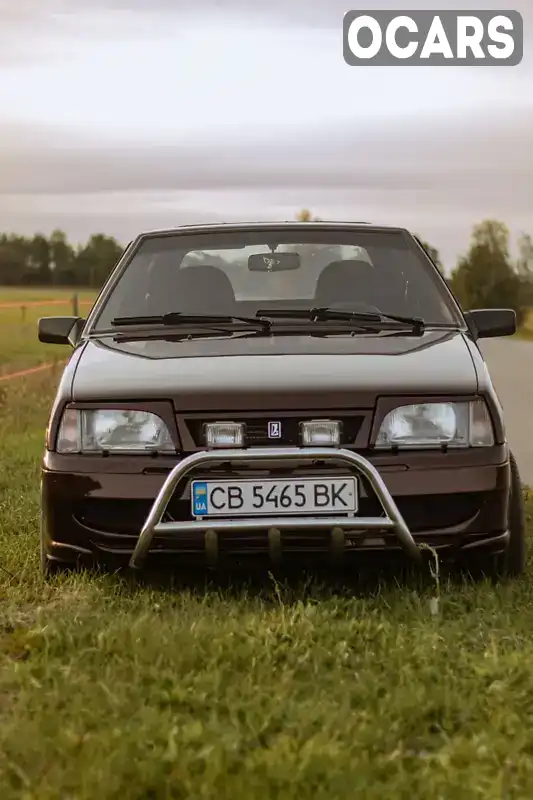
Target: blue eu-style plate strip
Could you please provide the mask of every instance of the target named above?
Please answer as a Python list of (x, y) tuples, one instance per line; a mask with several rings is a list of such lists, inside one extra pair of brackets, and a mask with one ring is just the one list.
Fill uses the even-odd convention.
[(197, 516), (204, 516), (208, 513), (207, 482), (194, 482), (192, 486), (193, 502), (193, 514)]

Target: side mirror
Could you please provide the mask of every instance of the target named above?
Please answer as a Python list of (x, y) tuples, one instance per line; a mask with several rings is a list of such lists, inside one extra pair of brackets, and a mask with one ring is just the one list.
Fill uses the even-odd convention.
[(52, 344), (67, 344), (73, 347), (78, 343), (79, 337), (83, 328), (85, 323), (85, 319), (71, 316), (69, 317), (48, 317), (40, 318), (38, 322), (38, 337), (40, 342)]
[(515, 311), (511, 309), (474, 309), (464, 313), (465, 318), (469, 327), (475, 338), (490, 338), (513, 335), (517, 331), (516, 315)]

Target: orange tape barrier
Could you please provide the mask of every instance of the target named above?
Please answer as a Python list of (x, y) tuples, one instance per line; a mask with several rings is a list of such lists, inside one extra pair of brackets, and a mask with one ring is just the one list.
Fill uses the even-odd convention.
[(47, 305), (66, 304), (72, 301), (67, 300), (53, 300), (53, 299), (46, 302), (44, 301), (14, 301), (0, 304), (0, 308), (19, 308), (23, 306), (34, 306)]
[[(36, 301), (22, 301), (24, 300), (0, 303), (0, 308), (11, 308), (32, 307), (54, 305), (72, 305), (72, 298), (66, 298), (64, 299), (55, 299)], [(77, 304), (87, 306), (92, 306), (94, 302), (85, 300), (80, 300)]]
[(22, 377), (47, 370), (52, 368), (56, 365), (66, 363), (61, 361), (59, 362), (50, 362), (36, 366), (34, 367), (0, 376), (0, 382), (10, 381), (16, 378)]

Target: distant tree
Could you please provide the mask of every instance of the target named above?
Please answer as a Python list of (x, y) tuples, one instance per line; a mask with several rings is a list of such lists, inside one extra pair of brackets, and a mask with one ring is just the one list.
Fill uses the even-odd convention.
[(66, 234), (57, 228), (49, 237), (37, 232), (32, 238), (13, 234), (0, 234), (0, 285), (38, 285), (87, 286), (100, 287), (117, 261), (123, 249), (121, 245), (112, 237), (97, 233), (91, 237), (86, 245), (76, 250), (68, 240)]
[(29, 258), (25, 274), (23, 278), (25, 283), (43, 286), (50, 284), (52, 275), (50, 266), (51, 252), (49, 240), (43, 235), (37, 232), (32, 239), (28, 241), (27, 248)]
[(484, 246), (494, 255), (498, 257), (504, 256), (507, 260), (509, 257), (509, 229), (503, 222), (492, 219), (487, 219), (474, 226), (472, 233), (472, 243), (477, 246)]
[(299, 211), (296, 217), (297, 220), (303, 222), (322, 221), (317, 217), (313, 217), (312, 212), (308, 209), (304, 208)]
[[(0, 285), (55, 285), (100, 288), (112, 271), (122, 252), (122, 245), (115, 239), (102, 233), (93, 234), (84, 245), (74, 247), (62, 230), (56, 229), (48, 236), (41, 233), (28, 237), (10, 233), (0, 234)], [(458, 300), (466, 308), (493, 307), (505, 306), (514, 308), (520, 322), (527, 307), (533, 307), (533, 236), (523, 233), (518, 242), (518, 258), (512, 259), (510, 255), (508, 228), (497, 220), (486, 220), (473, 229), (470, 248), (466, 256), (461, 258), (448, 281)], [(354, 244), (352, 248), (320, 245), (309, 242), (288, 248), (299, 252), (304, 270), (319, 273), (330, 262), (340, 259), (365, 257)], [(188, 256), (191, 263), (210, 263), (226, 268), (228, 264), (213, 253), (200, 253)], [(419, 236), (422, 245), (442, 272), (439, 251)], [(305, 207), (295, 217), (304, 222), (320, 221)], [(236, 267), (235, 274), (243, 277), (247, 271)], [(291, 279), (297, 283), (299, 274), (296, 270)]]
[(518, 253), (517, 270), (520, 275), (527, 278), (533, 278), (533, 237), (528, 234), (522, 234), (518, 241)]
[(52, 232), (49, 240), (50, 254), (50, 268), (52, 272), (52, 283), (64, 286), (74, 286), (79, 285), (74, 267), (75, 257), (75, 253), (74, 249), (68, 241), (66, 235), (62, 230), (57, 229)]
[(0, 284), (11, 286), (23, 284), (23, 277), (26, 271), (27, 266), (27, 254), (16, 237), (1, 236), (0, 239)]
[(440, 255), (438, 250), (432, 246), (420, 236), (417, 235), (418, 240), (429, 256), (430, 258), (437, 267), (442, 274), (444, 274), (444, 268), (440, 259)]
[(486, 220), (474, 227), (469, 251), (465, 257), (460, 259), (451, 276), (451, 288), (464, 309), (509, 307), (515, 310), (519, 325), (523, 320), (525, 309), (520, 277), (512, 263), (509, 254), (509, 232), (505, 224), (496, 220)]
[(114, 238), (101, 234), (93, 234), (85, 245), (76, 252), (74, 269), (77, 285), (100, 287), (106, 281), (121, 255), (123, 248)]
[(521, 281), (522, 293), (522, 298), (525, 305), (529, 307), (533, 307), (533, 238), (528, 234), (522, 234), (518, 241), (518, 250), (517, 271)]

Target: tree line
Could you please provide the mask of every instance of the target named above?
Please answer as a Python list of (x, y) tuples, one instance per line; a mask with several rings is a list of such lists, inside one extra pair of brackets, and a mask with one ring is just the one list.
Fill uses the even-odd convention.
[[(522, 233), (517, 243), (517, 256), (511, 257), (510, 235), (507, 226), (498, 220), (486, 220), (474, 226), (468, 251), (458, 261), (446, 281), (464, 309), (508, 307), (515, 309), (520, 324), (528, 308), (533, 308), (533, 237)], [(58, 229), (48, 237), (38, 233), (31, 237), (9, 234), (0, 234), (0, 286), (44, 286), (100, 288), (112, 271), (124, 248), (116, 239), (101, 233), (92, 235), (84, 245), (74, 246), (69, 242), (65, 233)], [(419, 235), (419, 240), (440, 271), (445, 274), (438, 250)], [(307, 209), (302, 209), (296, 218), (303, 221), (319, 220)]]
[[(472, 229), (470, 245), (465, 255), (459, 258), (457, 263), (446, 280), (451, 290), (463, 309), (490, 308), (511, 308), (515, 310), (519, 326), (529, 309), (533, 308), (533, 237), (525, 233), (520, 234), (517, 244), (517, 256), (511, 257), (511, 246), (509, 229), (503, 222), (489, 218), (477, 224)], [(427, 242), (421, 235), (416, 236), (436, 266), (444, 276), (444, 269), (438, 250)], [(301, 209), (296, 218), (301, 221), (320, 221), (307, 209)]]
[(75, 246), (69, 242), (65, 233), (56, 229), (48, 238), (39, 232), (31, 237), (12, 234), (0, 234), (0, 285), (9, 286), (48, 286), (100, 288), (109, 275), (123, 251), (123, 247), (115, 238), (102, 234), (93, 234), (85, 245)]

